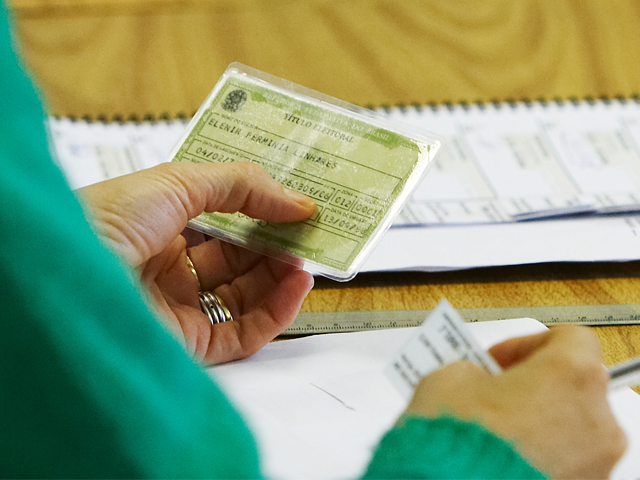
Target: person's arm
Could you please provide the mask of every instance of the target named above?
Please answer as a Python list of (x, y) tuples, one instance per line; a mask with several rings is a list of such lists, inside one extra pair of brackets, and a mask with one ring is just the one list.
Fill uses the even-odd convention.
[[(105, 248), (85, 218), (85, 213), (50, 156), (45, 129), (45, 115), (35, 91), (12, 48), (4, 1), (0, 7), (0, 230), (0, 318), (0, 475), (12, 478), (260, 478), (261, 474), (256, 444), (246, 424), (222, 392), (170, 333), (158, 312), (167, 312), (157, 305), (153, 309), (131, 267)], [(290, 266), (279, 268), (254, 258), (257, 269), (241, 267), (224, 278), (224, 284), (233, 285), (233, 273), (248, 281), (265, 274), (266, 290), (251, 290), (255, 296), (248, 299), (242, 285), (225, 299), (256, 300), (256, 304), (234, 308), (234, 328), (242, 329), (252, 321), (266, 326), (258, 337), (257, 346), (290, 320), (303, 292), (310, 287), (311, 279)], [(300, 208), (280, 190), (271, 190), (246, 207), (258, 215), (271, 198), (274, 216), (302, 218), (311, 205)], [(191, 305), (194, 314), (202, 315), (193, 300), (198, 288), (189, 272), (183, 269), (182, 259), (176, 264), (175, 277), (189, 282), (185, 300), (161, 295), (168, 305)], [(240, 195), (231, 187), (230, 198), (243, 199), (242, 192), (264, 193), (266, 188), (236, 179), (229, 171), (218, 176), (232, 186), (239, 183)], [(230, 340), (246, 338), (241, 349), (226, 351), (221, 341), (216, 360), (249, 353), (257, 347), (245, 330)], [(205, 256), (196, 260), (200, 274), (222, 273), (227, 267)], [(266, 298), (272, 292), (280, 296), (280, 305), (272, 310)], [(203, 200), (202, 205), (238, 208), (225, 197), (216, 205)], [(287, 297), (287, 283), (296, 278), (303, 285), (294, 287), (292, 297)], [(269, 313), (278, 315), (280, 322), (271, 327)], [(147, 256), (159, 259), (160, 252), (150, 249)], [(170, 236), (180, 242), (178, 226)], [(186, 213), (177, 222), (186, 223)], [(147, 261), (142, 272), (154, 262)], [(167, 282), (173, 273), (167, 270)], [(153, 281), (146, 288), (152, 292)]]
[(542, 334), (510, 340), (494, 347), (490, 352), (505, 370), (499, 375), (492, 376), (482, 369), (468, 362), (456, 362), (423, 378), (405, 414), (381, 442), (367, 473), (367, 478), (538, 478), (543, 474), (551, 478), (607, 478), (626, 448), (626, 438), (618, 425), (607, 401), (608, 375), (602, 363), (598, 339), (586, 327), (555, 327)]

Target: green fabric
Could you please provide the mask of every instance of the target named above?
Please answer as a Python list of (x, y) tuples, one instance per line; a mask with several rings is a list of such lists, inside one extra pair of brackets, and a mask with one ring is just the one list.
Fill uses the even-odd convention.
[[(16, 58), (10, 37), (5, 6), (0, 7), (0, 252), (0, 460), (0, 477), (167, 478), (257, 478), (261, 475), (254, 438), (222, 392), (161, 325), (144, 302), (130, 271), (102, 246), (84, 217), (83, 210), (49, 155), (42, 107), (32, 84)], [(505, 444), (475, 426), (453, 432), (435, 428), (433, 421), (413, 420), (387, 434), (368, 472), (371, 477), (396, 477), (409, 474), (426, 478), (434, 471), (437, 477), (458, 476), (460, 461), (472, 469), (476, 460), (488, 477), (497, 478), (508, 472), (533, 472)], [(466, 448), (437, 450), (452, 456), (444, 467), (433, 467), (425, 450), (433, 449), (443, 441), (453, 444), (452, 435)], [(492, 447), (478, 456), (476, 448)]]
[(42, 108), (35, 91), (13, 54), (4, 4), (0, 22), (0, 252), (2, 288), (0, 292), (0, 475), (4, 477), (174, 477), (260, 477), (255, 443), (243, 421), (203, 371), (191, 361), (175, 339), (162, 328), (143, 300), (127, 269), (102, 247), (84, 218), (83, 210), (49, 156)]
[(405, 416), (398, 422), (398, 426), (386, 434), (383, 438), (365, 475), (367, 479), (401, 478), (406, 479), (428, 478), (439, 479), (451, 478), (460, 479), (540, 479), (545, 478), (540, 472), (531, 466), (506, 442), (476, 423), (462, 421), (448, 416), (428, 420), (421, 417)]

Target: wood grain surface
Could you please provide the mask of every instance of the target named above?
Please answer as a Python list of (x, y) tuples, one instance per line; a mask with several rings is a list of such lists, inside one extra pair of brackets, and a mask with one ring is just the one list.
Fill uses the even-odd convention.
[(13, 0), (21, 39), (29, 63), (44, 86), (53, 112), (61, 116), (152, 114), (193, 114), (228, 64), (235, 60), (362, 106), (458, 101), (615, 96), (640, 93), (640, 2), (624, 0), (517, 0), (465, 1), (377, 0), (192, 0)]
[[(604, 0), (493, 0), (489, 1), (349, 0), (234, 0), (13, 0), (18, 35), (26, 60), (43, 87), (51, 113), (62, 116), (118, 118), (190, 115), (197, 109), (228, 64), (235, 60), (362, 106), (439, 103), (446, 102), (632, 96), (640, 93), (640, 1)], [(366, 274), (345, 285), (320, 279), (303, 306), (303, 311), (393, 310), (431, 308), (444, 296), (459, 308), (640, 303), (640, 263), (564, 265), (560, 264), (483, 269), (445, 274)], [(640, 354), (640, 326), (594, 328), (602, 342), (606, 363), (611, 364)]]

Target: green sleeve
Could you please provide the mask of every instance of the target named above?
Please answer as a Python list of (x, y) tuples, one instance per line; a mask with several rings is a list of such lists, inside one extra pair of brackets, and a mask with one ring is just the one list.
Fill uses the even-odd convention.
[(461, 421), (453, 417), (441, 417), (433, 419), (415, 416), (404, 416), (397, 425), (384, 436), (377, 449), (365, 475), (365, 479), (417, 479), (541, 479), (545, 477), (517, 453), (510, 444), (492, 433), (479, 424)]
[(244, 422), (212, 381), (191, 359), (145, 304), (138, 285), (127, 268), (100, 244), (86, 220), (82, 209), (49, 155), (43, 111), (37, 95), (16, 55), (9, 28), (8, 13), (3, 1), (0, 7), (0, 335), (0, 474), (3, 478), (135, 478), (260, 478), (255, 442)]

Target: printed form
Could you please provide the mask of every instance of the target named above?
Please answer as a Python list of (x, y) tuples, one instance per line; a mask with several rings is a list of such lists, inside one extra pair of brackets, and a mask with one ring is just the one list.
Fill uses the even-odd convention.
[[(499, 265), (570, 261), (626, 261), (640, 259), (639, 195), (640, 189), (640, 101), (615, 101), (607, 102), (507, 104), (463, 107), (426, 107), (389, 110), (386, 115), (394, 121), (409, 123), (439, 135), (446, 140), (437, 160), (419, 185), (393, 225), (365, 263), (364, 271), (399, 270), (444, 270)], [(75, 188), (168, 161), (169, 153), (189, 123), (183, 120), (149, 122), (103, 123), (51, 118), (49, 122), (53, 148), (71, 186)], [(579, 212), (591, 212), (588, 216), (561, 216)]]
[[(640, 211), (640, 104), (634, 100), (616, 101), (549, 103), (449, 106), (393, 109), (386, 113), (391, 120), (410, 124), (443, 137), (446, 141), (437, 161), (416, 190), (396, 221), (395, 226), (497, 223), (586, 212), (602, 213)], [(181, 120), (119, 124), (51, 119), (49, 123), (54, 151), (73, 188), (152, 166), (168, 160), (169, 153), (188, 125)]]
[(396, 109), (389, 112), (389, 117), (438, 133), (444, 137), (445, 143), (438, 160), (416, 191), (396, 222), (396, 226), (447, 224), (493, 223), (585, 212), (607, 213), (639, 210), (640, 205), (640, 105), (634, 101), (599, 102), (592, 103), (507, 104), (429, 109)]

